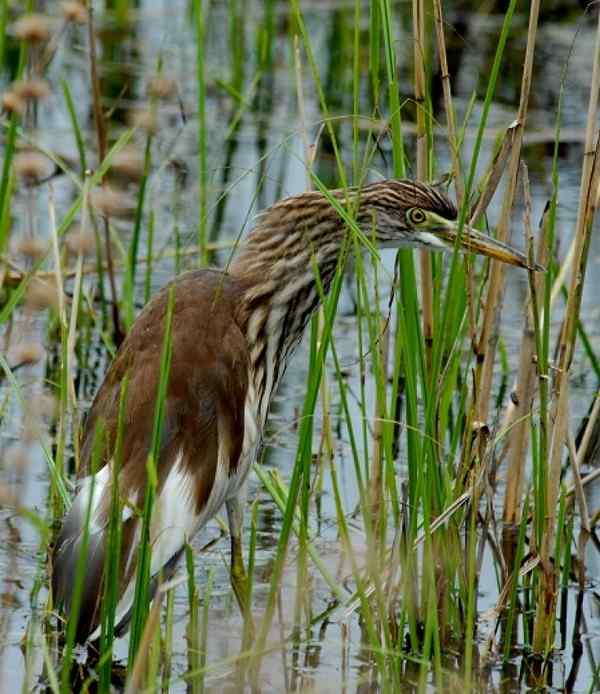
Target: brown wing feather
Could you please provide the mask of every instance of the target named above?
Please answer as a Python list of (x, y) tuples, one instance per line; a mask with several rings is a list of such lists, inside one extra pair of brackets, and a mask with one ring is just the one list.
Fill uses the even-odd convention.
[[(194, 479), (194, 500), (197, 513), (205, 506), (215, 480), (219, 445), (225, 451), (231, 474), (238, 465), (244, 437), (244, 406), (248, 382), (248, 356), (246, 340), (235, 319), (238, 288), (233, 279), (221, 272), (204, 270), (185, 274), (174, 282), (175, 292), (172, 339), (173, 348), (158, 464), (158, 494), (175, 460), (179, 457)], [(96, 427), (103, 426), (106, 443), (102, 450), (100, 470), (111, 460), (115, 447), (121, 386), (127, 374), (129, 379), (125, 409), (122, 455), (119, 483), (121, 498), (142, 507), (146, 484), (146, 460), (150, 450), (167, 306), (167, 290), (163, 288), (140, 314), (115, 357), (96, 396), (86, 421), (82, 443), (82, 476), (90, 474)], [(57, 600), (69, 607), (70, 593), (82, 530), (82, 508), (75, 504), (65, 520), (54, 551), (53, 584)], [(93, 539), (93, 556), (88, 552), (88, 568), (80, 617), (80, 630), (88, 634), (96, 622), (104, 556), (103, 532)], [(102, 493), (98, 517), (94, 519), (95, 527), (104, 528), (108, 520), (111, 487), (107, 484)], [(133, 550), (134, 532), (130, 526), (138, 521), (134, 518), (124, 522), (122, 568)], [(129, 562), (129, 569), (122, 577), (123, 588), (135, 573), (135, 562)]]

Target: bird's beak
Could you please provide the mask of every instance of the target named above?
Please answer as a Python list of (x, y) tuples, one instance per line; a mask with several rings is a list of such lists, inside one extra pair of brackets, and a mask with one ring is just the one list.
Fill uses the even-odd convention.
[[(487, 256), (505, 263), (537, 271), (544, 271), (543, 267), (535, 263), (531, 266), (527, 257), (520, 251), (504, 243), (465, 224), (462, 228), (459, 243), (461, 249), (468, 252)], [(450, 247), (454, 247), (458, 233), (458, 221), (443, 220), (440, 216), (440, 226), (431, 231)]]

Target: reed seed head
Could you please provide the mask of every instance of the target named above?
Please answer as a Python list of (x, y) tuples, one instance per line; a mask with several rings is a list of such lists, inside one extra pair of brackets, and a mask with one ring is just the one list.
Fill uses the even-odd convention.
[(76, 24), (86, 24), (88, 16), (85, 6), (75, 0), (71, 0), (60, 3), (65, 21)]
[(58, 305), (58, 289), (56, 284), (56, 280), (52, 277), (33, 277), (28, 284), (25, 294), (25, 304), (30, 310), (37, 311), (42, 311), (51, 308), (56, 308)]
[(24, 150), (17, 153), (14, 158), (13, 163), (15, 174), (28, 185), (37, 183), (48, 177), (52, 171), (48, 158), (34, 150)]
[(21, 16), (14, 24), (14, 35), (20, 40), (30, 43), (39, 43), (47, 41), (50, 37), (51, 33), (51, 27), (49, 18), (45, 15), (37, 13), (32, 13)]
[(24, 101), (35, 101), (44, 99), (48, 97), (50, 93), (50, 88), (47, 82), (41, 79), (35, 78), (31, 78), (31, 79), (14, 82), (12, 86), (12, 92)]
[(91, 256), (95, 253), (96, 247), (94, 234), (88, 229), (84, 229), (81, 225), (77, 224), (72, 227), (66, 235), (64, 242), (67, 249), (70, 254), (77, 256), (81, 253), (84, 256)]
[(144, 155), (134, 146), (127, 146), (113, 157), (111, 172), (113, 176), (126, 182), (133, 181), (139, 181), (143, 177), (144, 171)]
[(23, 472), (29, 466), (30, 458), (28, 447), (19, 442), (10, 445), (4, 450), (3, 460), (5, 469), (19, 473)]
[(156, 75), (149, 80), (147, 87), (147, 92), (148, 96), (160, 99), (167, 99), (172, 97), (177, 91), (177, 84), (175, 80), (161, 75)]
[(150, 109), (140, 109), (140, 110), (133, 112), (130, 117), (130, 121), (133, 126), (141, 129), (147, 132), (148, 135), (157, 135), (159, 128), (158, 118), (155, 111)]
[(44, 241), (38, 238), (29, 236), (25, 236), (18, 239), (13, 246), (14, 252), (31, 259), (31, 260), (36, 261), (45, 256), (48, 250), (48, 244)]
[(131, 219), (135, 213), (136, 205), (134, 200), (129, 196), (123, 192), (106, 186), (93, 190), (90, 195), (90, 201), (93, 207), (102, 215), (106, 217), (114, 217), (118, 219)]
[(20, 116), (24, 112), (25, 106), (25, 102), (19, 95), (12, 91), (8, 91), (3, 94), (2, 99), (2, 109), (6, 112), (10, 114), (14, 113)]
[(40, 343), (34, 342), (24, 342), (17, 345), (11, 353), (11, 363), (14, 365), (19, 365), (23, 366), (37, 363), (42, 360), (45, 354), (44, 348)]

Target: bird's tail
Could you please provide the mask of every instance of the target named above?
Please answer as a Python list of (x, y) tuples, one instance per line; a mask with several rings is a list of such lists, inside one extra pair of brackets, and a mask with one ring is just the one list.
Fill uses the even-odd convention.
[[(99, 638), (103, 588), (110, 524), (111, 489), (112, 481), (109, 464), (93, 476), (85, 478), (71, 508), (65, 518), (52, 555), (52, 587), (54, 600), (58, 608), (70, 619), (77, 618), (76, 638), (79, 643)], [(153, 598), (159, 583), (172, 576), (188, 538), (194, 534), (201, 520), (190, 505), (185, 503), (174, 504), (172, 498), (179, 498), (181, 476), (175, 467), (157, 496), (152, 524), (150, 544), (152, 553), (150, 572), (149, 597)], [(142, 524), (131, 503), (123, 506), (121, 517), (121, 546), (119, 558), (118, 585), (119, 600), (115, 612), (114, 631), (119, 636), (127, 629), (131, 616), (135, 590), (137, 559)], [(138, 498), (128, 500), (136, 505)], [(75, 600), (76, 591), (80, 598)], [(80, 589), (75, 591), (79, 581)]]
[[(110, 466), (106, 465), (101, 471), (82, 480), (81, 488), (64, 520), (52, 554), (52, 591), (55, 604), (67, 618), (77, 620), (76, 639), (79, 643), (96, 640), (100, 634), (99, 626), (101, 611), (107, 547), (110, 530), (110, 511), (111, 489)], [(115, 633), (122, 633), (127, 627), (131, 611), (130, 604), (123, 604), (124, 600), (132, 602), (131, 578), (135, 568), (130, 560), (135, 558), (135, 550), (139, 542), (139, 519), (126, 507), (118, 521), (121, 525), (121, 546), (118, 579), (118, 592), (120, 596), (116, 612)]]
[[(100, 519), (100, 508), (105, 476), (102, 471), (96, 475), (84, 479), (81, 488), (64, 520), (52, 553), (52, 591), (54, 603), (66, 617), (77, 619), (76, 637), (78, 642), (83, 642), (98, 623), (100, 610), (107, 537), (107, 524)], [(77, 583), (80, 583), (78, 605), (75, 604)]]

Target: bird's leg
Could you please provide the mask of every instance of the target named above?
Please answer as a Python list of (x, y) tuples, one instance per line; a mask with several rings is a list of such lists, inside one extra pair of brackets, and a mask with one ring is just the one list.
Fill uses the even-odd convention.
[(231, 583), (238, 603), (245, 619), (250, 618), (251, 623), (250, 605), (248, 603), (248, 580), (244, 564), (242, 549), (243, 507), (240, 497), (238, 495), (226, 501), (226, 505), (231, 541)]

